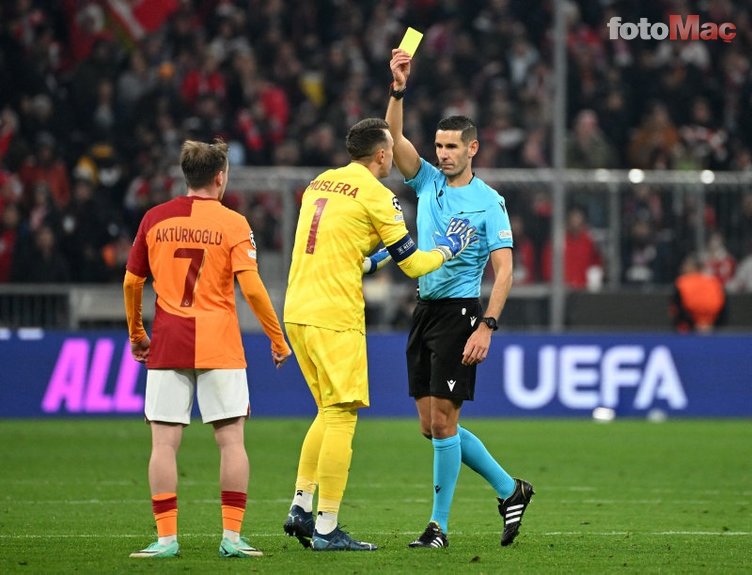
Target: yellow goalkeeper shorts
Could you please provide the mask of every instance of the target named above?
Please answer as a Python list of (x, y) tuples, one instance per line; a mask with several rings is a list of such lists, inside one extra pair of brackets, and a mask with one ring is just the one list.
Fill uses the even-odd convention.
[(308, 325), (286, 323), (286, 331), (299, 365), (318, 407), (327, 407), (340, 404), (350, 404), (356, 408), (369, 406), (368, 376), (367, 369), (366, 338), (364, 334), (356, 330), (337, 331)]

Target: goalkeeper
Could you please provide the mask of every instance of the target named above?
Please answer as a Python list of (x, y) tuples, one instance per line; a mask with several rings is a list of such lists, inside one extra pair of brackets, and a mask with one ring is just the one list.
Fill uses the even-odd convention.
[[(393, 259), (404, 273), (414, 278), (433, 271), (459, 255), (474, 239), (474, 228), (468, 226), (467, 220), (452, 219), (445, 234), (436, 236), (434, 244), (426, 251), (419, 250), (407, 231), (400, 205), (394, 194), (378, 181), (390, 174), (393, 157), (393, 141), (388, 124), (382, 119), (373, 118), (360, 121), (351, 128), (345, 141), (351, 162), (346, 166), (326, 171), (312, 181), (303, 194), (293, 251), (283, 317), (289, 339), (318, 410), (302, 445), (293, 501), (283, 530), (314, 551), (369, 551), (377, 549), (375, 545), (353, 539), (338, 526), (338, 514), (348, 478), (358, 409), (369, 406), (364, 307), (362, 277)], [(318, 487), (317, 517), (313, 517), (313, 496)], [(368, 256), (381, 241), (387, 248)]]
[[(463, 400), (473, 400), (477, 365), (486, 359), (494, 331), (512, 285), (512, 232), (503, 197), (473, 174), (472, 161), (479, 148), (476, 125), (465, 116), (452, 116), (439, 121), (435, 135), (436, 167), (421, 158), (413, 145), (403, 134), (403, 104), (412, 58), (405, 50), (395, 49), (390, 64), (393, 79), (386, 116), (394, 142), (394, 162), (418, 197), (417, 226), (419, 247), (431, 242), (432, 234), (455, 214), (464, 214), (477, 229), (480, 240), (459, 258), (440, 270), (419, 279), (419, 296), (407, 345), (407, 362), (410, 396), (414, 396), (423, 434), (432, 441), (434, 456), (433, 507), (430, 520), (424, 532), (408, 546), (438, 548), (448, 546), (447, 532), (449, 512), (461, 465), (465, 464), (478, 473), (494, 488), (499, 502), (498, 509), (504, 523), (501, 546), (509, 545), (517, 535), (523, 514), (533, 495), (533, 488), (527, 481), (512, 478), (488, 452), (480, 439), (458, 424)], [(483, 309), (479, 302), (482, 274), (490, 257), (495, 277), (487, 308)]]

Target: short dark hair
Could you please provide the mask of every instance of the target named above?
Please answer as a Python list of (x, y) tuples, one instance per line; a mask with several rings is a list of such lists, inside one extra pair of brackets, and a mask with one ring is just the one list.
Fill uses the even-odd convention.
[(217, 173), (226, 169), (228, 160), (228, 145), (222, 140), (218, 138), (211, 144), (187, 139), (182, 145), (180, 157), (180, 163), (188, 188), (193, 189), (201, 189), (211, 184), (213, 179)]
[(442, 119), (437, 126), (437, 130), (448, 131), (460, 131), (462, 140), (465, 144), (477, 139), (477, 126), (471, 119), (465, 116), (455, 115)]
[(346, 147), (350, 157), (354, 160), (359, 160), (371, 156), (378, 149), (379, 145), (386, 144), (388, 140), (385, 130), (389, 129), (388, 123), (384, 120), (380, 118), (367, 118), (358, 122), (352, 126), (346, 138)]

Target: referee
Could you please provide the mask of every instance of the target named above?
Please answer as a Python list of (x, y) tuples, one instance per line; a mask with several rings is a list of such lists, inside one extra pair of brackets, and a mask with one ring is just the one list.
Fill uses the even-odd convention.
[[(477, 365), (487, 357), (492, 335), (511, 288), (513, 265), (512, 252), (513, 238), (504, 198), (473, 174), (471, 161), (478, 151), (477, 129), (472, 120), (463, 116), (452, 116), (439, 121), (435, 136), (437, 167), (421, 158), (412, 144), (403, 134), (403, 102), (412, 59), (404, 50), (394, 49), (390, 63), (393, 79), (386, 116), (394, 142), (394, 162), (418, 197), (417, 212), (418, 248), (430, 247), (435, 231), (444, 229), (452, 217), (466, 218), (476, 228), (479, 239), (456, 259), (439, 269), (419, 278), (419, 296), (407, 345), (407, 363), (410, 395), (415, 398), (423, 435), (432, 440), (434, 452), (433, 505), (431, 518), (423, 534), (410, 543), (410, 547), (440, 548), (448, 546), (447, 532), (449, 512), (461, 464), (465, 464), (484, 477), (497, 493), (499, 511), (504, 522), (501, 545), (509, 545), (517, 535), (523, 514), (534, 492), (529, 482), (511, 477), (496, 461), (477, 437), (458, 423), (463, 400), (473, 400)], [(495, 278), (487, 309), (483, 310), (479, 300), (482, 275), (490, 256)]]

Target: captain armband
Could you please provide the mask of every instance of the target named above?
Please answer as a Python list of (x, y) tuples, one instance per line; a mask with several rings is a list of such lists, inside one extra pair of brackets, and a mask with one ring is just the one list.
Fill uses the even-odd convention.
[(417, 246), (408, 232), (402, 239), (397, 241), (397, 242), (386, 247), (395, 262), (398, 263), (404, 260), (417, 251)]

